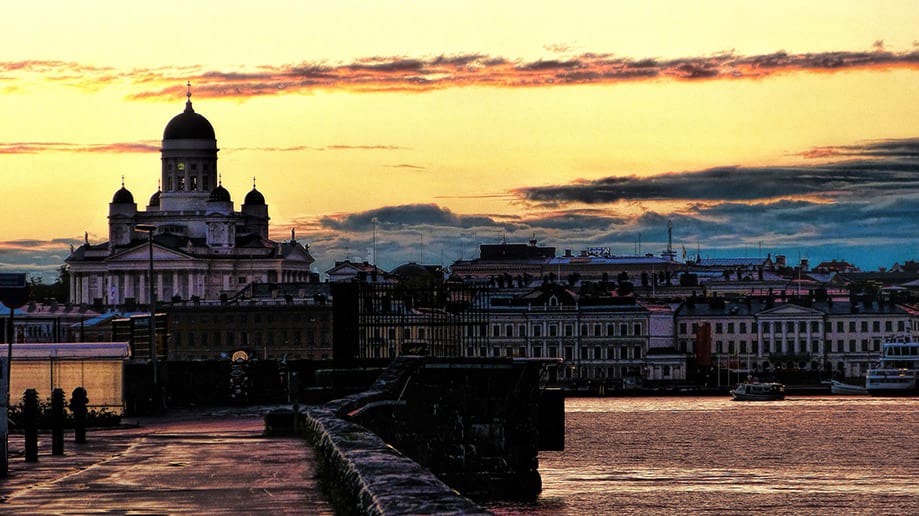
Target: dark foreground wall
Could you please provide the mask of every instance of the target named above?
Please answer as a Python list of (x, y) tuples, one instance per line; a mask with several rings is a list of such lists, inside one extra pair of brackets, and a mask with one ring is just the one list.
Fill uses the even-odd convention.
[[(494, 359), (435, 359), (424, 357), (399, 357), (368, 391), (309, 409), (309, 422), (320, 454), (328, 458), (333, 486), (343, 482), (349, 489), (364, 493), (380, 479), (395, 479), (397, 484), (372, 495), (361, 494), (357, 497), (400, 496), (416, 476), (414, 467), (405, 475), (379, 470), (391, 454), (404, 455), (462, 494), (476, 500), (499, 498), (534, 499), (541, 490), (537, 453), (541, 449), (563, 449), (564, 401), (559, 392), (541, 388), (541, 375), (547, 362), (531, 360)], [(394, 449), (380, 455), (380, 443), (390, 444)], [(365, 438), (357, 429), (370, 429), (372, 438)], [(361, 481), (346, 480), (360, 475)]]
[(457, 493), (429, 471), (390, 446), (372, 432), (361, 426), (341, 419), (328, 407), (308, 407), (305, 414), (306, 430), (314, 444), (319, 461), (324, 485), (339, 513), (349, 515), (456, 514), (489, 514), (473, 502)]

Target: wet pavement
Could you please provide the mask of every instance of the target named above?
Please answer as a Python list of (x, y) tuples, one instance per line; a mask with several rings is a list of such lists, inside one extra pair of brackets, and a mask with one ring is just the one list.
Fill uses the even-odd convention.
[(51, 456), (51, 434), (39, 434), (39, 463), (25, 463), (23, 435), (10, 435), (9, 476), (0, 479), (0, 513), (37, 515), (54, 514), (289, 514), (332, 515), (334, 511), (318, 484), (315, 454), (311, 446), (299, 437), (263, 437), (263, 409), (229, 409), (173, 412), (157, 418), (125, 419), (123, 426), (115, 429), (89, 429), (86, 444), (74, 444), (72, 431), (65, 434), (65, 455)]

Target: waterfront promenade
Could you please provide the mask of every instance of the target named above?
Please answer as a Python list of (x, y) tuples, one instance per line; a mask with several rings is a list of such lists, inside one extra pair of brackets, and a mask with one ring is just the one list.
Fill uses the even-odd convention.
[(331, 504), (318, 485), (316, 460), (313, 448), (300, 437), (263, 437), (263, 415), (270, 407), (255, 409), (209, 409), (174, 411), (155, 418), (126, 418), (122, 427), (110, 429), (89, 429), (86, 444), (74, 444), (72, 431), (66, 433), (64, 456), (51, 456), (51, 434), (39, 435), (39, 463), (25, 463), (23, 435), (11, 434), (10, 442), (9, 476), (0, 480), (0, 513), (23, 514), (307, 514), (315, 515), (334, 514)]

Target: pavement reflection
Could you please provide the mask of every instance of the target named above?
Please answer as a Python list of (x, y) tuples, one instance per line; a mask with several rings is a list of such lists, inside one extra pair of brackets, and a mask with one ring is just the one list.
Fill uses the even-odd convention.
[(88, 431), (86, 444), (74, 445), (72, 432), (66, 435), (65, 456), (51, 456), (51, 434), (39, 435), (39, 463), (24, 463), (22, 435), (10, 435), (9, 477), (0, 479), (0, 511), (18, 514), (244, 514), (260, 513), (281, 514), (335, 514), (318, 484), (317, 466), (313, 449), (304, 439), (294, 438), (263, 437), (263, 415), (270, 407), (253, 409), (217, 409), (172, 412), (162, 417), (124, 420), (125, 426), (115, 429)]

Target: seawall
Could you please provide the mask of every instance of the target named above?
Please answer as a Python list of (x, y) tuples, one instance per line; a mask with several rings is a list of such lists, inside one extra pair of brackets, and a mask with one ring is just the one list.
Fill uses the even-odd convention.
[(338, 510), (345, 514), (376, 515), (417, 514), (490, 514), (446, 485), (432, 473), (387, 444), (372, 432), (356, 424), (340, 419), (328, 407), (308, 407), (305, 412), (306, 430), (315, 447), (320, 464), (323, 485)]
[(499, 359), (468, 360), (399, 357), (367, 391), (304, 410), (304, 426), (316, 448), (322, 468), (323, 482), (340, 511), (355, 514), (488, 514), (470, 499), (534, 499), (541, 490), (537, 454), (540, 449), (563, 449), (564, 440), (564, 401), (559, 391), (543, 389), (546, 361)]

